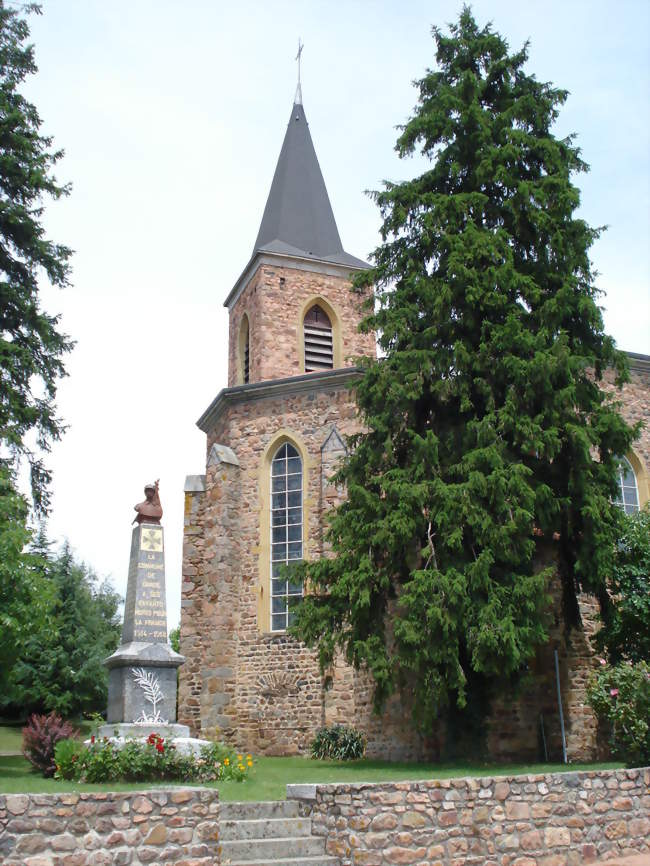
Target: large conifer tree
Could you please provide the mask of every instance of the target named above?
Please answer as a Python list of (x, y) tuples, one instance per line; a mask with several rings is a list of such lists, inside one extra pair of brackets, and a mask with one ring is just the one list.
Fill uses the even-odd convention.
[(598, 387), (604, 369), (612, 367), (621, 383), (626, 377), (625, 359), (604, 332), (588, 252), (598, 232), (575, 215), (580, 196), (570, 177), (587, 169), (572, 139), (555, 139), (551, 128), (568, 94), (524, 72), (527, 48), (513, 54), (490, 26), (480, 29), (466, 7), (448, 36), (434, 28), (437, 68), (419, 81), (419, 103), (395, 146), (402, 158), (419, 149), (432, 161), (429, 169), (412, 181), (388, 184), (375, 197), (383, 217), (382, 244), (374, 253), (375, 266), (357, 279), (357, 286), (375, 285), (375, 305), (362, 326), (377, 332), (384, 359), (368, 363), (357, 387), (358, 406), (367, 431), (354, 438), (352, 451), (337, 479), (347, 486), (347, 500), (333, 515), (329, 532), (334, 557), (302, 566), (314, 590), (301, 605), (296, 633), (310, 645), (317, 645), (324, 667), (340, 647), (349, 661), (373, 673), (378, 708), (399, 685), (413, 689), (418, 717), (427, 726), (445, 710), (454, 711), (488, 693), (498, 679), (518, 676), (539, 644), (545, 641), (549, 569), (539, 568), (539, 544), (553, 545), (563, 589), (563, 608), (568, 626), (579, 621), (576, 593), (581, 589), (597, 593), (603, 602), (618, 516), (610, 501), (615, 490), (616, 455), (626, 453), (634, 435)]
[(68, 283), (70, 249), (47, 239), (42, 222), (44, 197), (58, 198), (67, 194), (70, 188), (57, 182), (52, 170), (63, 154), (52, 149), (52, 138), (40, 134), (41, 121), (36, 108), (21, 94), (21, 87), (28, 76), (36, 72), (33, 46), (26, 44), (29, 31), (23, 12), (41, 12), (37, 4), (25, 4), (20, 8), (0, 0), (0, 461), (11, 473), (22, 456), (30, 466), (33, 501), (37, 509), (44, 510), (48, 505), (50, 473), (43, 463), (42, 453), (61, 435), (62, 427), (55, 411), (54, 400), (58, 379), (65, 374), (62, 358), (73, 346), (58, 329), (59, 318), (43, 312), (39, 299), (39, 280), (45, 275), (52, 285), (64, 286)]

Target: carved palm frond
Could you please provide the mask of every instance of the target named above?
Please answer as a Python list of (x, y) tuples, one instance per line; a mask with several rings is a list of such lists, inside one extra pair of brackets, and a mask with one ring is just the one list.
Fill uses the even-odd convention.
[(153, 705), (155, 711), (157, 703), (164, 701), (164, 696), (159, 685), (158, 678), (151, 672), (147, 672), (142, 668), (132, 668), (132, 674), (137, 684), (142, 688), (146, 700)]

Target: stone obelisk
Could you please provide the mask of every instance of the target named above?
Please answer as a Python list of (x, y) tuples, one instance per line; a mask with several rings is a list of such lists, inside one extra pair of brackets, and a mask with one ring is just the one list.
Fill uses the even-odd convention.
[(159, 525), (162, 513), (157, 483), (145, 487), (146, 500), (135, 507), (137, 524), (133, 529), (121, 646), (104, 661), (109, 670), (107, 725), (99, 729), (100, 736), (113, 736), (117, 728), (118, 736), (145, 736), (154, 731), (166, 737), (188, 737), (190, 729), (176, 723), (177, 668), (186, 660), (167, 644), (167, 630), (163, 526)]

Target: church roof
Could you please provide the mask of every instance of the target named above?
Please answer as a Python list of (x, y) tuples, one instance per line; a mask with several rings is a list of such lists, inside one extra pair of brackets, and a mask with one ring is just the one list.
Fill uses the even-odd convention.
[(310, 257), (358, 267), (367, 267), (366, 263), (346, 253), (343, 248), (322, 173), (318, 162), (302, 103), (296, 100), (292, 108), (287, 129), (253, 252), (265, 251)]
[[(347, 253), (343, 248), (322, 173), (319, 164), (298, 90), (296, 96), (251, 258), (258, 254), (269, 253), (346, 266), (355, 269), (367, 269), (368, 263)], [(237, 288), (239, 281), (224, 303), (229, 304)]]

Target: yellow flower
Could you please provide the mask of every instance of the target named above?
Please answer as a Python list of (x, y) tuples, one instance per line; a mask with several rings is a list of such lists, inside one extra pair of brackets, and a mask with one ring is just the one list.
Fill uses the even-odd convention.
[(225, 758), (224, 761), (224, 763), (227, 767), (230, 763), (229, 758)]
[(244, 771), (244, 766), (240, 763), (238, 766), (238, 768), (240, 771)]
[(249, 754), (245, 757), (247, 757), (247, 761), (251, 761), (252, 759), (252, 758), (251, 754)]
[(238, 754), (237, 757), (237, 758), (240, 763), (243, 759), (241, 754)]
[(248, 760), (247, 763), (248, 767), (252, 767), (253, 765), (253, 764), (252, 760)]

